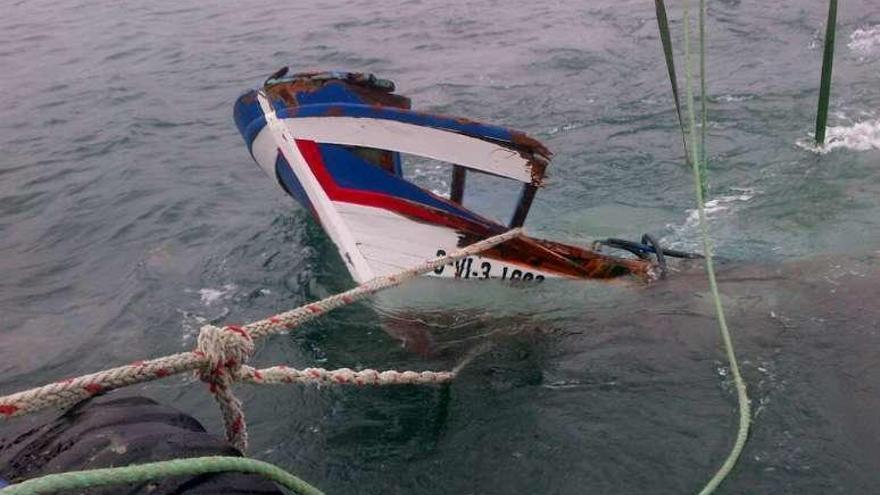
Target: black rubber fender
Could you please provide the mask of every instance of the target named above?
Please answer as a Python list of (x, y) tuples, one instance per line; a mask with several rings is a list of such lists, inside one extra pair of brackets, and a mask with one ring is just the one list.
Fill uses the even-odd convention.
[[(172, 459), (215, 455), (228, 456), (242, 456), (239, 451), (222, 440), (206, 432), (202, 425), (189, 415), (145, 397), (117, 394), (90, 398), (77, 404), (58, 416), (35, 423), (24, 417), (0, 429), (0, 478), (13, 483), (53, 473), (110, 467)], [(259, 476), (234, 473), (221, 473), (196, 476), (178, 477), (137, 485), (115, 486), (78, 493), (101, 494), (185, 495), (236, 494), (280, 495), (284, 493), (273, 483)]]

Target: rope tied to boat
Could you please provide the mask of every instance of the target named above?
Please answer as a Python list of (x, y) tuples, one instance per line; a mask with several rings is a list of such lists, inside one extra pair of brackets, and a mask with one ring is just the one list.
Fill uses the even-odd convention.
[(363, 370), (310, 368), (299, 370), (285, 366), (256, 369), (245, 364), (255, 351), (254, 340), (276, 333), (293, 329), (334, 309), (351, 304), (368, 296), (445, 265), (486, 250), (523, 234), (522, 228), (515, 228), (394, 274), (374, 278), (352, 289), (274, 316), (241, 326), (229, 325), (222, 327), (207, 325), (201, 328), (195, 350), (130, 364), (64, 380), (0, 397), (0, 419), (6, 419), (55, 407), (65, 407), (100, 393), (130, 385), (147, 382), (186, 372), (196, 372), (198, 378), (205, 382), (221, 409), (228, 441), (243, 453), (247, 447), (247, 430), (242, 404), (232, 391), (232, 384), (238, 381), (259, 384), (299, 383), (306, 384), (375, 385), (430, 384), (447, 383), (455, 378), (460, 366), (450, 371), (437, 372), (429, 371)]

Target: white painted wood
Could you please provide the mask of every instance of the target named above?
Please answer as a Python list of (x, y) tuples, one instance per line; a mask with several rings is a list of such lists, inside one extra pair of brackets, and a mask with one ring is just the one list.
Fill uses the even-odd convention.
[[(384, 209), (336, 201), (334, 204), (345, 222), (350, 226), (357, 245), (368, 261), (374, 260), (391, 267), (409, 267), (435, 257), (438, 249), (446, 249), (450, 252), (456, 249), (459, 237), (456, 232), (448, 228), (417, 222)], [(395, 269), (381, 275), (393, 273)]]
[[(350, 227), (358, 248), (370, 265), (376, 275), (384, 275), (391, 274), (437, 256), (438, 249), (448, 253), (458, 249), (459, 235), (452, 229), (414, 221), (404, 216), (379, 208), (334, 201), (333, 203), (343, 219)], [(543, 271), (520, 265), (472, 255), (469, 273), (460, 272), (461, 277), (471, 279), (496, 278), (509, 278), (516, 270), (536, 276), (540, 275), (546, 278), (565, 278), (562, 275)], [(453, 265), (445, 267), (440, 274), (430, 273), (426, 275), (454, 278), (457, 271)]]
[[(277, 153), (282, 153), (308, 196), (313, 207), (326, 232), (332, 239), (353, 278), (360, 283), (376, 276), (391, 274), (437, 256), (438, 250), (453, 252), (458, 248), (459, 234), (452, 229), (417, 221), (384, 209), (330, 200), (295, 144), (294, 138), (375, 147), (422, 155), (468, 166), (468, 160), (482, 160), (496, 152), (496, 159), (483, 163), (482, 170), (520, 180), (530, 180), (525, 160), (502, 147), (449, 132), (440, 132), (441, 136), (412, 131), (411, 127), (426, 130), (417, 126), (385, 127), (383, 132), (400, 132), (395, 145), (372, 139), (383, 133), (374, 133), (362, 139), (346, 138), (343, 133), (332, 139), (326, 131), (313, 133), (306, 127), (300, 127), (299, 123), (307, 119), (287, 119), (280, 121), (263, 95), (257, 95), (268, 125), (256, 137), (252, 146), (254, 158), (267, 175), (274, 178)], [(498, 278), (510, 279), (514, 271), (555, 279), (561, 275), (533, 269), (512, 263), (474, 256), (464, 260), (468, 269), (457, 270), (454, 265), (445, 266), (440, 274), (430, 273), (426, 275), (448, 278), (460, 277), (469, 279)], [(349, 122), (346, 132), (361, 132)], [(517, 166), (521, 172), (511, 173)], [(363, 121), (376, 119), (348, 119)]]
[[(293, 136), (289, 132), (287, 126), (280, 122), (265, 95), (259, 92), (257, 97), (267, 123), (261, 133), (270, 133), (276, 147), (282, 153), (309, 197), (310, 201), (324, 228), (333, 241), (349, 271), (356, 282), (361, 283), (374, 277), (374, 273), (355, 243), (355, 239), (315, 177), (295, 144)], [(260, 164), (265, 170), (273, 170), (269, 177), (274, 177), (274, 156), (266, 151), (266, 142), (259, 152), (262, 160), (269, 160), (270, 154), (273, 159)]]
[(430, 158), (505, 177), (526, 183), (532, 183), (532, 166), (520, 153), (497, 144), (450, 131), (383, 119), (323, 116), (319, 117), (287, 118), (282, 120), (293, 137), (323, 143), (362, 146), (406, 153)]
[(262, 170), (272, 179), (276, 179), (275, 168), (275, 163), (279, 150), (274, 137), (268, 128), (264, 128), (258, 134), (252, 144), (251, 150), (255, 160)]

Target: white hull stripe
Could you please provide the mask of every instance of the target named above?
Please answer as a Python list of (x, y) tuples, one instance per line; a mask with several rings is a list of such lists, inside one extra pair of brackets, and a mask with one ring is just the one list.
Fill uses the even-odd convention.
[(356, 282), (362, 283), (375, 277), (373, 271), (357, 246), (354, 237), (316, 178), (306, 166), (306, 162), (295, 143), (295, 139), (289, 129), (296, 133), (296, 126), (280, 122), (266, 96), (259, 91), (257, 97), (267, 123), (267, 127), (279, 151), (291, 166), (294, 173), (306, 192), (322, 225), (337, 247), (343, 260)]
[(323, 116), (314, 117), (286, 118), (282, 120), (293, 138), (331, 144), (361, 146), (416, 155), (459, 165), (526, 183), (533, 182), (532, 164), (517, 151), (492, 142), (474, 138), (451, 131), (421, 126), (398, 121), (358, 117), (343, 117)]

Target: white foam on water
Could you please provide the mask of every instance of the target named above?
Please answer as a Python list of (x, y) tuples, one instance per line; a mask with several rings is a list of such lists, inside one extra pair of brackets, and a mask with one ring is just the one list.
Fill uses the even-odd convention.
[(209, 306), (220, 300), (225, 298), (237, 288), (237, 286), (233, 284), (226, 284), (221, 289), (203, 288), (198, 290), (202, 304)]
[[(729, 209), (737, 202), (746, 202), (753, 198), (755, 194), (753, 190), (749, 189), (739, 189), (737, 194), (722, 196), (705, 202), (704, 208), (707, 218), (715, 216), (719, 213)], [(688, 215), (682, 229), (692, 229), (697, 227), (699, 223), (699, 213), (697, 209), (687, 210)]]
[(449, 188), (446, 181), (441, 181), (440, 186), (442, 188), (430, 188), (430, 192), (445, 199), (450, 199), (450, 193)]
[(880, 50), (880, 24), (863, 29), (856, 29), (850, 36), (850, 40), (847, 45), (852, 51), (864, 55), (876, 53)]
[(725, 94), (717, 97), (717, 101), (728, 103), (736, 102), (740, 102), (752, 100), (755, 98), (754, 95), (744, 94), (737, 95), (733, 94)]
[(824, 154), (839, 148), (843, 148), (860, 151), (880, 150), (880, 119), (873, 119), (854, 123), (850, 125), (831, 126), (826, 129), (826, 143), (822, 146), (816, 146), (813, 137), (799, 139), (796, 144), (803, 149), (820, 154)]
[[(547, 132), (550, 135), (554, 135), (561, 132), (566, 132), (572, 130), (577, 129), (584, 126), (584, 124), (579, 122), (570, 122), (572, 123), (567, 123), (560, 126), (555, 126), (549, 129)], [(590, 99), (587, 103), (592, 103), (596, 100)]]
[[(698, 246), (699, 213), (697, 209), (689, 209), (684, 223), (680, 225), (672, 224), (667, 224), (666, 228), (674, 233), (670, 237), (664, 237), (661, 241), (673, 249), (696, 250)], [(717, 197), (705, 202), (706, 219), (710, 222), (733, 208), (738, 204), (748, 202), (758, 193), (754, 190), (749, 188), (731, 188), (732, 194)]]
[(833, 149), (843, 147), (861, 151), (876, 150), (880, 150), (880, 119), (874, 119), (853, 124), (849, 126), (832, 126), (827, 129), (825, 149)]
[(202, 326), (210, 322), (208, 319), (202, 316), (178, 308), (177, 310), (181, 317), (181, 341), (184, 346), (192, 345)]

